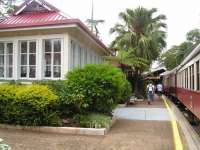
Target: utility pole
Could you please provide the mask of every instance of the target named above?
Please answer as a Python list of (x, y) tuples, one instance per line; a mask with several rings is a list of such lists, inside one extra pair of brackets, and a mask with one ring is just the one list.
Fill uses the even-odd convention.
[[(92, 0), (92, 8), (91, 21), (94, 21), (94, 1)], [(95, 26), (91, 24), (91, 31), (93, 32), (94, 27)]]
[(91, 19), (87, 19), (87, 21), (86, 21), (92, 33), (94, 33), (98, 38), (99, 32), (99, 31), (97, 27), (98, 24), (106, 22), (103, 20), (95, 20), (94, 17), (94, 1), (92, 0), (92, 8), (91, 15)]

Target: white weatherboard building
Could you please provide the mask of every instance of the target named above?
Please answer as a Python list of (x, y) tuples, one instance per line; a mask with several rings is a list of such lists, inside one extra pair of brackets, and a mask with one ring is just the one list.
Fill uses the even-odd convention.
[(110, 54), (109, 50), (106, 47), (96, 36), (92, 34), (86, 26), (78, 19), (72, 19), (65, 16), (55, 7), (43, 0), (28, 0), (19, 7), (9, 16), (0, 22), (0, 80), (36, 80), (53, 79), (51, 80), (63, 79), (67, 72), (75, 67), (82, 67), (86, 64), (95, 63), (101, 63), (103, 60), (103, 56), (106, 56)]

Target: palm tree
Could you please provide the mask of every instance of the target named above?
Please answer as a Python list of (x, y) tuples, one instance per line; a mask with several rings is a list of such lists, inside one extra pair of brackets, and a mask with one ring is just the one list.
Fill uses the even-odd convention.
[(15, 0), (0, 0), (0, 21), (5, 18), (5, 16), (9, 14), (9, 13), (13, 11), (15, 6), (12, 4), (17, 1)]
[[(131, 56), (134, 59), (139, 58), (138, 61), (142, 60), (146, 60), (146, 66), (147, 64), (150, 68), (151, 62), (157, 59), (161, 51), (166, 45), (165, 39), (166, 37), (166, 32), (163, 30), (166, 28), (166, 24), (163, 22), (166, 18), (166, 16), (164, 15), (154, 15), (157, 11), (157, 9), (153, 8), (149, 10), (145, 8), (141, 7), (139, 7), (134, 10), (130, 9), (126, 9), (126, 11), (119, 14), (120, 19), (122, 20), (122, 24), (116, 24), (112, 29), (111, 27), (110, 33), (116, 33), (117, 35), (116, 39), (111, 43), (111, 47), (115, 49), (128, 51), (129, 55), (129, 60)], [(132, 63), (132, 65), (135, 69), (136, 77), (136, 81), (139, 75), (140, 77), (145, 68), (143, 65), (138, 66), (137, 63)], [(138, 93), (138, 83), (139, 82), (135, 82), (135, 86), (134, 87), (136, 96)]]

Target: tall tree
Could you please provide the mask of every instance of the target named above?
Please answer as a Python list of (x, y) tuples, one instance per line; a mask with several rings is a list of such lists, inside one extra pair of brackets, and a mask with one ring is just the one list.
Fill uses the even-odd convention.
[(16, 6), (14, 5), (19, 2), (23, 2), (26, 0), (0, 0), (0, 20), (3, 19), (5, 18), (3, 17), (5, 17), (14, 10)]
[[(146, 61), (146, 65), (150, 66), (152, 62), (153, 61), (157, 59), (161, 51), (166, 45), (165, 38), (166, 38), (166, 34), (164, 30), (162, 30), (166, 28), (166, 24), (163, 22), (166, 18), (166, 16), (164, 15), (156, 15), (157, 9), (153, 8), (152, 9), (148, 9), (141, 7), (137, 8), (133, 10), (128, 8), (125, 12), (120, 12), (119, 16), (122, 21), (122, 23), (120, 23), (116, 24), (112, 29), (111, 27), (110, 33), (114, 33), (118, 35), (117, 36), (116, 39), (112, 42), (111, 47), (115, 49), (121, 50), (128, 51), (129, 55), (128, 57), (132, 57), (133, 55), (133, 59), (138, 58), (139, 61), (145, 59)], [(136, 80), (137, 81), (137, 79), (142, 73), (145, 69), (144, 66), (142, 66), (134, 65), (138, 63), (132, 63), (133, 67), (135, 68)], [(138, 82), (136, 82), (134, 87), (136, 95), (138, 94)]]
[(194, 44), (199, 44), (200, 42), (200, 29), (194, 29), (190, 31), (189, 31), (186, 36), (187, 41), (189, 41), (193, 43)]
[(184, 59), (184, 58), (188, 56), (195, 47), (199, 44), (200, 44), (200, 30), (198, 29), (194, 29), (190, 31), (186, 34), (186, 41), (182, 42), (180, 45), (172, 46), (172, 48), (171, 48), (163, 54), (162, 53), (160, 61), (163, 62), (167, 69), (170, 70), (174, 68), (181, 63)]

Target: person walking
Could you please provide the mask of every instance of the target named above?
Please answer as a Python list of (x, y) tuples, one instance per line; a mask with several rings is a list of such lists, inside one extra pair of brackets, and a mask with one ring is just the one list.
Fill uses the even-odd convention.
[(158, 83), (156, 89), (157, 87), (157, 93), (160, 98), (162, 95), (163, 89), (163, 85), (160, 83)]
[(149, 84), (147, 86), (147, 95), (148, 103), (150, 106), (151, 102), (153, 102), (154, 98), (155, 87), (154, 86), (151, 81), (150, 83), (149, 81)]

